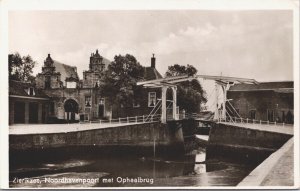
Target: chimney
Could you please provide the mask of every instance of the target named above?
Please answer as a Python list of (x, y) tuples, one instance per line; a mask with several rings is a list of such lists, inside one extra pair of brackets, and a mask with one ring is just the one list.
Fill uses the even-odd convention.
[(50, 54), (48, 54), (48, 57), (50, 57)]
[(154, 57), (154, 53), (153, 56), (151, 59), (151, 67), (154, 68), (155, 68), (155, 64), (156, 58)]

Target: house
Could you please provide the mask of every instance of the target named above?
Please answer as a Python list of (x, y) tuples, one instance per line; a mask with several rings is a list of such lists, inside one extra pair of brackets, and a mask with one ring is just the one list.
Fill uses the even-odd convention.
[[(160, 114), (161, 112), (160, 108), (156, 108), (157, 104), (161, 98), (161, 88), (143, 88), (143, 90), (139, 92), (135, 92), (133, 104), (131, 105), (123, 106), (120, 108), (116, 108), (115, 114), (117, 112), (118, 112), (118, 116), (122, 117), (133, 116), (139, 116), (153, 114)], [(154, 53), (151, 59), (151, 65), (148, 67), (144, 67), (144, 79), (145, 81), (152, 80), (161, 79), (162, 75), (157, 71), (156, 66), (156, 59), (154, 55)]]
[(232, 105), (242, 118), (246, 118), (258, 120), (274, 122), (287, 123), (292, 124), (294, 121), (294, 81), (283, 81), (281, 82), (262, 82), (258, 84), (236, 84), (230, 87), (227, 93), (227, 97)]
[(49, 115), (54, 110), (50, 106), (50, 97), (45, 94), (42, 90), (38, 89), (30, 83), (27, 83), (18, 81), (10, 80), (9, 83), (9, 124), (15, 124), (42, 123), (46, 123)]

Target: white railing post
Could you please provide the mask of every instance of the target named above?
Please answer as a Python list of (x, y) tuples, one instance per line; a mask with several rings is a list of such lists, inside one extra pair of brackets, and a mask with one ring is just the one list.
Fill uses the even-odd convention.
[(100, 125), (102, 123), (101, 118), (99, 122), (100, 122)]
[(112, 123), (112, 119), (110, 117), (109, 121), (110, 125)]
[(269, 119), (267, 122), (268, 126), (269, 124)]
[(276, 127), (276, 120), (274, 123)]
[(119, 118), (119, 123), (121, 123), (121, 118)]
[(127, 123), (129, 123), (129, 117), (127, 115)]
[(143, 124), (145, 122), (145, 118), (143, 114)]
[(246, 122), (248, 125), (248, 119), (247, 117)]
[(284, 123), (283, 121), (283, 128), (285, 124)]
[(137, 123), (137, 115), (135, 118), (135, 122)]
[(261, 119), (260, 121), (260, 126), (261, 124)]

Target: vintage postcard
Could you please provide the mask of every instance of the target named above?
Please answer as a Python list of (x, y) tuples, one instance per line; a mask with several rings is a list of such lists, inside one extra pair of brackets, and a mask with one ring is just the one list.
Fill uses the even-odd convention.
[(95, 188), (200, 189), (271, 189), (299, 189), (299, 0), (230, 0), (146, 1), (121, 0), (99, 1), (1, 0), (1, 5), (1, 105), (2, 109), (1, 128), (1, 188)]

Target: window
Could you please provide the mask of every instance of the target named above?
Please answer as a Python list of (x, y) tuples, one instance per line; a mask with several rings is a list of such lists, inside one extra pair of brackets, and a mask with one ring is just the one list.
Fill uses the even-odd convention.
[(249, 115), (250, 113), (250, 119), (256, 119), (256, 110), (250, 110)]
[(86, 96), (85, 99), (85, 106), (87, 107), (91, 107), (91, 96)]
[(46, 76), (45, 79), (45, 87), (46, 89), (50, 89), (51, 87), (51, 76)]
[(156, 103), (156, 92), (149, 92), (148, 97), (148, 107), (155, 107)]
[(282, 122), (285, 122), (286, 120), (286, 118), (285, 111), (282, 111)]
[(274, 111), (272, 110), (267, 110), (267, 114), (268, 120), (269, 121), (273, 122), (274, 120)]
[(50, 113), (53, 114), (54, 114), (55, 107), (55, 103), (53, 102), (51, 102), (50, 105)]
[(30, 87), (29, 89), (28, 87), (27, 94), (31, 96), (35, 96), (35, 93), (34, 88)]

